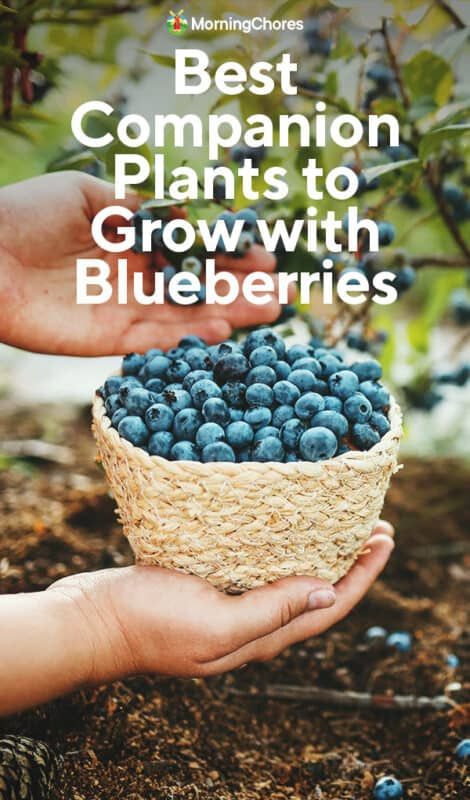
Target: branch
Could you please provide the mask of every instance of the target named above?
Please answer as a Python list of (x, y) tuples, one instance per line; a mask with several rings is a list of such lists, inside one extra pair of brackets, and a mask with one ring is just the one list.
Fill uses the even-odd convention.
[(229, 689), (229, 693), (243, 696), (263, 696), (270, 698), (306, 702), (311, 702), (339, 708), (360, 709), (377, 708), (383, 710), (403, 711), (416, 710), (433, 710), (444, 711), (456, 706), (455, 702), (443, 695), (432, 697), (423, 697), (412, 695), (375, 695), (368, 693), (349, 691), (343, 691), (321, 688), (282, 684), (267, 684), (265, 691), (259, 691), (254, 695), (250, 692), (233, 689)]
[(465, 24), (454, 9), (444, 0), (438, 0), (438, 4), (441, 9), (447, 14), (457, 28), (462, 29), (462, 30), (466, 28)]
[(450, 233), (458, 247), (467, 259), (470, 259), (470, 247), (465, 240), (445, 200), (442, 190), (439, 174), (435, 175), (435, 169), (432, 162), (429, 162), (426, 168), (427, 181), (432, 194), (442, 217)]
[(410, 259), (410, 265), (415, 268), (430, 267), (440, 267), (461, 269), (463, 268), (470, 267), (470, 258), (466, 256), (447, 256), (443, 254), (441, 255), (426, 255), (415, 257)]
[(388, 27), (388, 21), (384, 17), (382, 24), (382, 33), (386, 47), (387, 53), (391, 67), (394, 73), (399, 89), (403, 104), (406, 109), (409, 109), (410, 105), (410, 100), (403, 82), (400, 68), (390, 37)]

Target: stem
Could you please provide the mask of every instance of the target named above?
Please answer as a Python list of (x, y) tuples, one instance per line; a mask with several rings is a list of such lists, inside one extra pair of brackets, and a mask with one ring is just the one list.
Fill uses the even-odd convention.
[(463, 30), (466, 26), (455, 10), (444, 0), (438, 0), (438, 4), (441, 9), (445, 12), (452, 21), (456, 27)]
[(409, 109), (410, 105), (410, 100), (403, 82), (399, 65), (391, 40), (388, 27), (388, 21), (384, 17), (382, 24), (382, 33), (386, 47), (387, 53), (391, 67), (394, 73), (399, 89), (403, 104), (406, 109)]

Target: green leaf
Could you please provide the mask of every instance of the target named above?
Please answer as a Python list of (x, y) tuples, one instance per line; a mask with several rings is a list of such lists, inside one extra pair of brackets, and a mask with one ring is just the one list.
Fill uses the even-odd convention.
[(168, 68), (175, 69), (175, 57), (173, 56), (152, 53), (148, 51), (142, 51), (151, 57), (154, 62), (160, 65)]
[(430, 97), (443, 104), (450, 95), (453, 85), (453, 75), (450, 65), (440, 56), (429, 50), (421, 50), (416, 54), (404, 65), (402, 70), (405, 84), (413, 98)]
[(149, 210), (160, 210), (169, 208), (177, 206), (182, 206), (186, 203), (181, 200), (177, 200), (170, 198), (165, 198), (160, 200), (152, 199), (147, 201), (142, 204), (141, 208)]
[(450, 125), (435, 129), (425, 134), (421, 140), (419, 147), (419, 155), (422, 160), (426, 159), (434, 152), (439, 149), (441, 145), (455, 139), (462, 137), (470, 132), (470, 123), (457, 125)]
[(338, 90), (338, 81), (336, 72), (331, 71), (327, 75), (325, 83), (325, 93), (332, 97), (336, 95)]
[(13, 9), (8, 6), (4, 5), (1, 1), (0, 4), (0, 11), (3, 12), (12, 14), (16, 14), (17, 13), (16, 9)]
[(142, 145), (138, 147), (129, 147), (118, 141), (114, 141), (105, 151), (104, 155), (104, 159), (107, 171), (112, 176), (114, 176), (115, 166), (115, 157), (118, 155), (134, 154), (144, 156), (151, 165), (152, 163), (152, 154), (149, 147), (146, 145)]
[(96, 156), (90, 150), (85, 150), (85, 151), (66, 154), (48, 163), (46, 169), (48, 173), (66, 170), (81, 170), (96, 163), (97, 161)]
[(419, 158), (408, 159), (394, 162), (390, 162), (367, 168), (363, 170), (363, 174), (365, 177), (368, 184), (377, 178), (385, 174), (401, 169), (419, 164)]

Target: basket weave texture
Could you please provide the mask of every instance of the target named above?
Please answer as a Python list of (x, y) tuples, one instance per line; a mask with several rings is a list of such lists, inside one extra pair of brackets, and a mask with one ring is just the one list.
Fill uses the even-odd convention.
[(394, 400), (390, 410), (391, 430), (368, 452), (353, 451), (322, 462), (258, 463), (225, 463), (173, 462), (147, 453), (122, 439), (112, 427), (101, 398), (96, 396), (93, 407), (93, 427), (100, 457), (118, 507), (118, 515), (138, 563), (178, 569), (205, 578), (221, 590), (239, 592), (290, 575), (312, 575), (334, 583), (349, 571), (379, 518), (391, 475), (398, 469), (397, 458), (402, 428), (401, 412)]

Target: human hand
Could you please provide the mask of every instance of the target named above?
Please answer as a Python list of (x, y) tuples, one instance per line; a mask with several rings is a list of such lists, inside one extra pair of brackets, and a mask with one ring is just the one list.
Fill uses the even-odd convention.
[(61, 592), (74, 599), (82, 632), (75, 630), (73, 636), (90, 642), (89, 652), (93, 655), (87, 668), (86, 682), (94, 684), (131, 674), (146, 672), (178, 676), (206, 676), (234, 669), (248, 662), (269, 660), (290, 645), (323, 632), (343, 618), (356, 605), (385, 566), (394, 546), (391, 536), (393, 530), (388, 523), (381, 522), (376, 528), (362, 555), (347, 576), (334, 587), (312, 577), (290, 577), (239, 596), (229, 596), (221, 593), (201, 579), (158, 567), (137, 566), (75, 576), (60, 581), (50, 587), (50, 591)]
[[(233, 329), (276, 320), (280, 310), (277, 298), (264, 306), (251, 305), (242, 295), (231, 305), (200, 305), (187, 307), (169, 304), (148, 306), (138, 305), (130, 290), (128, 305), (119, 305), (116, 297), (101, 305), (76, 305), (76, 258), (101, 258), (109, 263), (112, 276), (116, 276), (118, 257), (127, 258), (130, 281), (134, 272), (145, 272), (149, 255), (132, 253), (110, 254), (97, 247), (91, 235), (91, 221), (100, 209), (115, 204), (113, 185), (79, 172), (65, 172), (47, 175), (0, 189), (0, 296), (2, 307), (0, 326), (0, 341), (37, 352), (89, 356), (121, 354), (157, 346), (165, 348), (175, 345), (182, 336), (194, 333), (211, 344), (229, 337)], [(247, 271), (257, 270), (272, 272), (276, 266), (274, 257), (256, 244), (245, 258), (237, 259), (227, 256), (217, 256), (216, 266), (221, 269), (231, 269), (240, 282)], [(119, 203), (135, 211), (142, 202), (136, 194)], [(120, 217), (106, 232), (112, 239), (116, 227), (124, 223)]]

